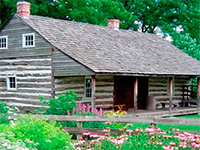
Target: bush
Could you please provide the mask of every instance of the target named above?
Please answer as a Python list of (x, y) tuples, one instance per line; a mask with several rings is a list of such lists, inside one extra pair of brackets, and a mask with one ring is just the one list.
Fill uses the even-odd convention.
[(71, 136), (67, 132), (65, 133), (61, 128), (56, 126), (56, 122), (55, 121), (51, 122), (44, 121), (44, 120), (33, 117), (27, 116), (24, 118), (19, 118), (15, 123), (15, 125), (10, 125), (6, 130), (1, 132), (12, 132), (14, 135), (14, 139), (20, 139), (25, 143), (28, 148), (35, 148), (39, 150), (43, 150), (56, 149), (62, 150), (71, 149), (70, 140)]
[(0, 149), (2, 150), (6, 150), (10, 149), (13, 150), (35, 150), (33, 149), (29, 149), (24, 145), (26, 145), (23, 141), (19, 140), (18, 140), (14, 142), (7, 139), (8, 136), (12, 136), (12, 133), (6, 135), (2, 133), (0, 133)]
[(48, 104), (49, 106), (49, 108), (47, 109), (45, 114), (60, 115), (66, 115), (68, 110), (71, 114), (74, 107), (76, 107), (76, 103), (75, 101), (78, 97), (77, 94), (76, 94), (71, 90), (68, 91), (64, 94), (60, 94), (57, 99), (50, 99)]
[(0, 124), (5, 123), (9, 123), (10, 122), (9, 117), (9, 116), (13, 115), (18, 111), (19, 111), (17, 107), (13, 106), (9, 106), (4, 102), (0, 102)]

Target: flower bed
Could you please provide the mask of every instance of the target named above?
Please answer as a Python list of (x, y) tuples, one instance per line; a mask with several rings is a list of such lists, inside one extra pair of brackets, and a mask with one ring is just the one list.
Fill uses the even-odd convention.
[(195, 133), (185, 132), (181, 132), (177, 129), (174, 129), (166, 131), (159, 129), (161, 128), (156, 128), (148, 127), (145, 129), (137, 128), (133, 129), (131, 124), (127, 124), (126, 126), (120, 129), (121, 133), (120, 135), (111, 136), (110, 133), (110, 129), (108, 128), (103, 129), (104, 134), (100, 135), (86, 131), (83, 134), (81, 139), (80, 137), (80, 140), (73, 144), (75, 150), (99, 150), (110, 149), (114, 150), (123, 149), (148, 150), (152, 149), (161, 150), (179, 150), (190, 149), (199, 150), (200, 148), (200, 142), (199, 135)]

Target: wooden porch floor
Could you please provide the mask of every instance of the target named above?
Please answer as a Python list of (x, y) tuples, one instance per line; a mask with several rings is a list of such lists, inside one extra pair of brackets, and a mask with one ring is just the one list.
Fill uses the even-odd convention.
[[(171, 111), (173, 112), (169, 113), (169, 109), (151, 110), (137, 110), (136, 115), (136, 117), (154, 117), (158, 116), (160, 117), (175, 116), (183, 115), (192, 114), (196, 114), (200, 113), (200, 109), (199, 109), (192, 107), (179, 107), (181, 108), (177, 108)], [(127, 116), (134, 117), (134, 109), (130, 109), (129, 111), (128, 109)]]

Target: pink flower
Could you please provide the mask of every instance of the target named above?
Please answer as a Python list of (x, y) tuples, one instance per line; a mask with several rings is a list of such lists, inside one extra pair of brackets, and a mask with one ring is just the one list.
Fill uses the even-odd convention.
[(85, 104), (83, 104), (82, 111), (83, 114), (85, 114)]
[(154, 129), (156, 132), (160, 132), (162, 130), (160, 128), (156, 128)]
[(95, 139), (96, 140), (91, 140), (90, 143), (92, 145), (94, 145), (98, 143), (99, 142)]
[(80, 140), (78, 142), (79, 145), (83, 145), (86, 144), (85, 140), (82, 138), (80, 138)]
[(171, 138), (173, 136), (167, 135), (163, 135), (164, 138)]
[(99, 111), (99, 115), (100, 117), (103, 113), (103, 111), (101, 107)]
[(127, 133), (133, 133), (133, 130), (129, 129), (125, 131), (129, 132)]
[(149, 127), (145, 129), (145, 132), (150, 133), (156, 132), (155, 131), (155, 129), (151, 127)]
[(142, 132), (144, 131), (140, 128), (136, 128), (135, 131), (138, 132)]
[(106, 128), (101, 131), (103, 132), (110, 132), (110, 129)]
[(182, 140), (179, 144), (180, 147), (183, 148), (187, 148), (187, 142), (183, 141)]
[(87, 136), (91, 135), (91, 132), (90, 132), (86, 130), (83, 134), (83, 135)]
[(96, 114), (98, 113), (98, 110), (95, 108), (94, 107), (93, 113)]
[(90, 133), (90, 138), (98, 138), (98, 134), (94, 133), (92, 133), (91, 135)]
[(73, 114), (74, 116), (76, 112), (76, 108), (74, 106), (73, 110)]
[(176, 145), (176, 143), (172, 142), (170, 142), (171, 147), (172, 146)]
[(199, 148), (200, 150), (200, 144), (197, 140), (196, 142), (191, 143), (191, 147), (194, 148)]
[(118, 145), (123, 144), (125, 140), (122, 138), (118, 137), (114, 139), (111, 139), (111, 142), (116, 145)]
[(167, 133), (163, 130), (161, 130), (160, 129), (159, 134), (165, 134)]
[(162, 148), (165, 150), (177, 150), (178, 148), (177, 147), (167, 146), (169, 145), (164, 145)]
[(99, 135), (99, 140), (104, 140), (105, 138), (105, 136), (103, 135)]
[(70, 115), (70, 111), (68, 109), (67, 113), (69, 117)]
[(87, 104), (87, 112), (90, 112), (91, 107), (89, 106), (91, 105)]
[(192, 135), (192, 133), (186, 132), (184, 132), (185, 137), (186, 136), (188, 136)]
[(81, 109), (81, 103), (78, 103), (78, 108)]

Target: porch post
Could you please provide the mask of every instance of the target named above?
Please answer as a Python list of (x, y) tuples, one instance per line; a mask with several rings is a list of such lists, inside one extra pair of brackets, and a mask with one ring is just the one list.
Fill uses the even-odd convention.
[(197, 106), (199, 110), (200, 108), (200, 77), (197, 77), (197, 97), (198, 103)]
[(173, 78), (171, 77), (169, 77), (169, 112), (171, 115), (172, 109), (172, 103), (173, 89)]
[(92, 92), (91, 101), (92, 99), (91, 103), (92, 111), (94, 110), (95, 106), (95, 91), (96, 83), (95, 76), (92, 76)]
[(138, 79), (137, 76), (134, 80), (134, 116), (136, 116), (137, 109), (138, 101)]

